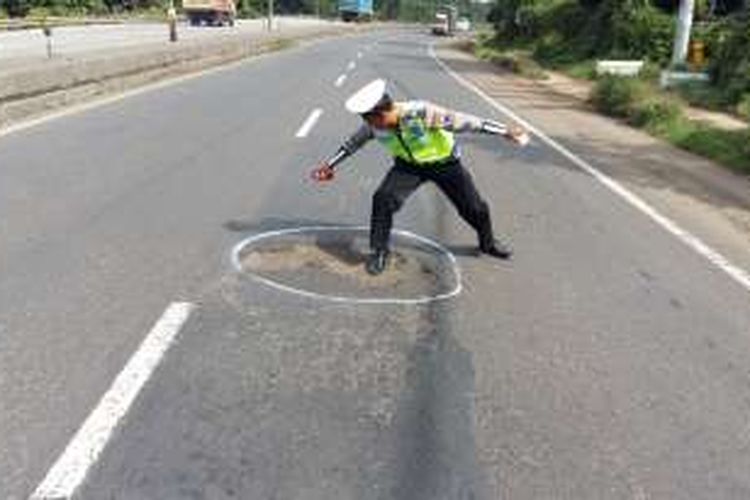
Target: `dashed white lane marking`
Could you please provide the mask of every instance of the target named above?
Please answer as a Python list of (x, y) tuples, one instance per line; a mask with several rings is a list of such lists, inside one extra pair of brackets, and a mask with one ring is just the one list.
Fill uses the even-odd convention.
[(360, 59), (364, 56), (363, 55), (362, 52), (358, 52), (357, 54), (357, 58)]
[(353, 70), (356, 68), (356, 64), (354, 61), (350, 61), (347, 67), (348, 72), (349, 71)]
[(337, 87), (341, 87), (345, 81), (347, 77), (347, 75), (343, 74), (339, 76), (335, 82), (335, 86)]
[(308, 232), (345, 231), (369, 231), (369, 226), (310, 226), (278, 230), (261, 233), (248, 238), (236, 244), (231, 253), (231, 262), (237, 272), (246, 273), (254, 280), (281, 291), (313, 299), (329, 301), (340, 303), (381, 305), (390, 304), (410, 305), (417, 304), (424, 304), (452, 298), (460, 294), (462, 290), (462, 282), (460, 270), (455, 256), (444, 246), (426, 237), (405, 230), (393, 229), (392, 232), (417, 241), (438, 251), (446, 256), (453, 270), (455, 285), (453, 289), (447, 292), (433, 296), (425, 296), (414, 298), (397, 298), (381, 297), (377, 298), (353, 297), (330, 295), (292, 287), (264, 277), (258, 274), (248, 272), (243, 268), (241, 257), (244, 249), (261, 240), (291, 234), (296, 234)]
[(83, 424), (32, 495), (30, 500), (70, 499), (85, 478), (90, 467), (94, 464), (105, 447), (113, 431), (124, 416), (174, 340), (194, 307), (192, 303), (177, 302), (170, 305), (157, 322), (105, 394)]
[(306, 137), (315, 125), (323, 112), (321, 108), (315, 108), (310, 114), (306, 120), (299, 129), (296, 134), (296, 138), (302, 138)]
[(614, 193), (650, 218), (659, 225), (724, 272), (748, 291), (750, 291), (750, 273), (734, 264), (727, 258), (717, 251), (667, 217), (660, 213), (641, 198), (610, 177), (598, 170), (516, 114), (511, 110), (493, 99), (473, 84), (458, 74), (438, 58), (434, 50), (434, 45), (430, 44), (428, 50), (430, 55), (438, 65), (462, 85), (476, 94), (491, 106), (502, 113), (521, 124), (585, 172), (589, 174)]

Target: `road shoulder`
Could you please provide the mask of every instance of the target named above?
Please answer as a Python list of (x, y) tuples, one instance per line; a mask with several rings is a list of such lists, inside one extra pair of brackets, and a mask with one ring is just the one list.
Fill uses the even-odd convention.
[(505, 72), (456, 48), (442, 46), (435, 52), (443, 62), (486, 94), (505, 105), (598, 169), (622, 184), (660, 211), (725, 255), (738, 266), (745, 269), (750, 267), (750, 180), (726, 170), (707, 160), (680, 150), (655, 138), (586, 109), (580, 100), (554, 92), (540, 83)]

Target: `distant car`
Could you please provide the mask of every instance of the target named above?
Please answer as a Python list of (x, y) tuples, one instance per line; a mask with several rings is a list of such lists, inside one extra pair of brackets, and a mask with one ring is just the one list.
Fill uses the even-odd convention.
[(456, 22), (456, 23), (455, 27), (457, 31), (464, 31), (462, 32), (470, 31), (471, 27), (471, 24), (467, 17), (460, 17)]

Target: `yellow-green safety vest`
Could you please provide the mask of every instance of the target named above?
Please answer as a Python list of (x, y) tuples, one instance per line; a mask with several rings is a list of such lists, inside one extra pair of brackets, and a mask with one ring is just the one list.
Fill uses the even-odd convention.
[(453, 154), (455, 143), (454, 135), (450, 132), (439, 128), (428, 128), (422, 118), (413, 117), (406, 120), (401, 120), (400, 126), (395, 130), (390, 130), (376, 133), (376, 137), (388, 150), (393, 156), (415, 165), (436, 163), (447, 159)]

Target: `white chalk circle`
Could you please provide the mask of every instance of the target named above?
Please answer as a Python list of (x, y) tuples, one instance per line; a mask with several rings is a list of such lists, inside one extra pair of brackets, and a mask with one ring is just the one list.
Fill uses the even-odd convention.
[[(449, 299), (460, 294), (462, 287), (460, 271), (455, 256), (444, 246), (426, 237), (404, 230), (396, 229), (392, 231), (393, 246), (389, 268), (381, 276), (371, 277), (364, 270), (364, 258), (367, 252), (366, 245), (369, 226), (308, 226), (264, 232), (244, 239), (232, 248), (231, 259), (234, 269), (253, 280), (278, 290), (313, 299), (344, 303), (367, 304), (422, 304)], [(364, 292), (364, 296), (350, 292)]]

